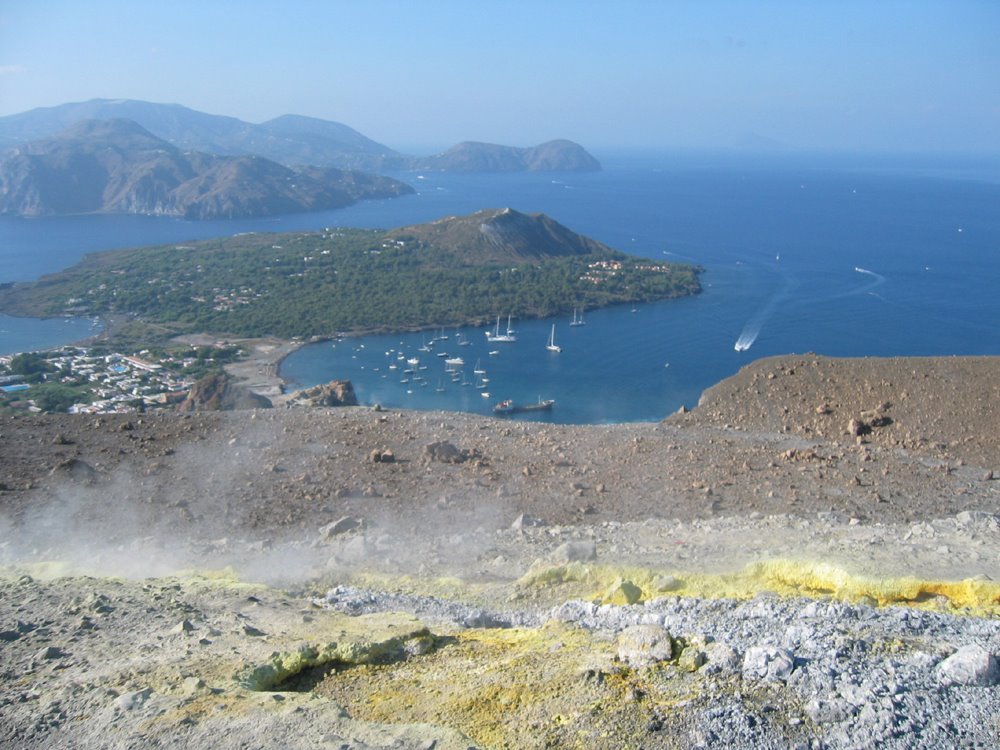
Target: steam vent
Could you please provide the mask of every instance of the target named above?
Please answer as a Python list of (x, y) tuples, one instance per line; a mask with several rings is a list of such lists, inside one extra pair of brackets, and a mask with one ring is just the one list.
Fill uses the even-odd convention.
[(293, 408), (122, 415), (0, 415), (0, 706), (0, 747), (219, 747), (491, 749), (576, 748), (888, 748), (997, 747), (1000, 741), (1000, 364), (991, 358), (834, 360), (810, 355), (759, 360), (705, 392), (697, 408), (651, 424), (570, 426), (451, 413), (383, 410), (300, 398)]

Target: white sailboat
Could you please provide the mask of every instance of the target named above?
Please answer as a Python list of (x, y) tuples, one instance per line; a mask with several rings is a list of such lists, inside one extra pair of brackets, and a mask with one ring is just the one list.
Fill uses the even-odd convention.
[(473, 372), (477, 375), (486, 375), (486, 370), (481, 367), (481, 360), (477, 358), (476, 364), (475, 364)]
[(500, 323), (500, 316), (498, 315), (495, 329), (492, 332), (486, 331), (487, 342), (510, 343), (516, 342), (517, 339), (511, 326), (511, 319), (509, 315), (508, 320), (508, 325), (506, 334), (501, 334), (499, 329)]
[(578, 308), (574, 308), (574, 312), (573, 319), (570, 324), (570, 326), (580, 326), (585, 325), (585, 322), (581, 311), (580, 313)]
[(552, 325), (550, 336), (546, 348), (548, 351), (557, 353), (561, 352), (561, 347), (555, 344), (554, 339), (555, 328), (555, 324)]

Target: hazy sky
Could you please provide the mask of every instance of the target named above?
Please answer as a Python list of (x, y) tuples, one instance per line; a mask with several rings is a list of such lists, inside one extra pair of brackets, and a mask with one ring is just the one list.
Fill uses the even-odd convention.
[(525, 146), (562, 136), (591, 147), (731, 147), (762, 138), (801, 148), (979, 151), (1000, 153), (1000, 0), (829, 0), (647, 1), (609, 0), (379, 0), (295, 2), (151, 0), (0, 0), (0, 115), (89, 98), (129, 98), (176, 103), (257, 123), (288, 112), (340, 121), (391, 147), (444, 147), (465, 139)]

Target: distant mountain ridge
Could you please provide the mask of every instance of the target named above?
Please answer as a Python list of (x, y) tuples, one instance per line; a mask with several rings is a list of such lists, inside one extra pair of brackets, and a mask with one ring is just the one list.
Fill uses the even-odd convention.
[(53, 136), (82, 120), (126, 119), (134, 121), (151, 133), (178, 148), (223, 155), (257, 155), (288, 166), (311, 165), (371, 171), (390, 170), (499, 171), (591, 171), (601, 169), (598, 161), (577, 144), (566, 140), (554, 140), (529, 149), (472, 142), (460, 143), (442, 154), (426, 157), (405, 155), (370, 139), (345, 124), (297, 115), (284, 115), (260, 124), (253, 124), (231, 117), (207, 114), (176, 104), (163, 104), (132, 100), (95, 100), (36, 109), (0, 118), (0, 148), (17, 146), (25, 142)]
[(366, 198), (391, 197), (414, 192), (408, 185), (389, 178), (332, 168), (313, 167), (296, 170), (258, 156), (221, 156), (178, 148), (155, 136), (135, 122), (125, 119), (83, 120), (57, 136), (29, 143), (8, 153), (0, 162), (0, 212), (30, 216), (83, 213), (133, 213), (175, 216), (193, 219), (249, 217), (339, 208)]

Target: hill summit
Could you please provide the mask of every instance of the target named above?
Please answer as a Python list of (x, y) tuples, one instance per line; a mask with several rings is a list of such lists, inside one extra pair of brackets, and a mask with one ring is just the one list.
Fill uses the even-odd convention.
[(398, 239), (415, 239), (424, 244), (453, 254), (459, 262), (480, 264), (485, 263), (530, 262), (545, 258), (614, 253), (612, 249), (602, 243), (574, 232), (542, 213), (522, 213), (509, 207), (498, 209), (484, 209), (465, 216), (451, 216), (430, 223), (400, 228), (390, 232), (389, 236)]

